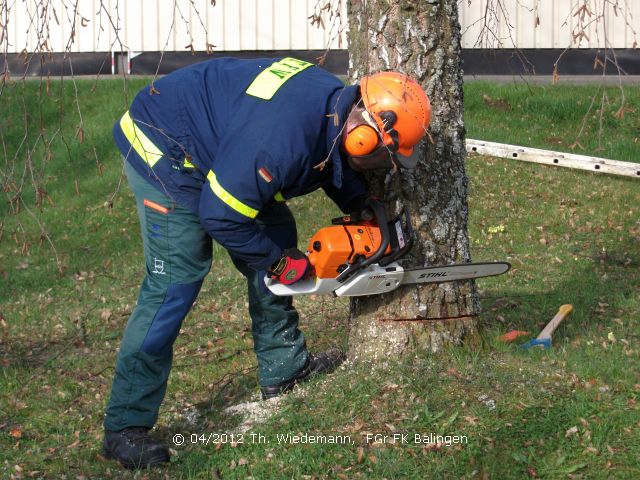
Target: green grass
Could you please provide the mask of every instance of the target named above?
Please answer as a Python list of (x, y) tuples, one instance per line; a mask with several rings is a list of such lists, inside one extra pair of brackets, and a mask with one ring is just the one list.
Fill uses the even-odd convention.
[(638, 109), (640, 102), (640, 90), (637, 86), (624, 88), (624, 99), (619, 88), (595, 85), (571, 86), (532, 85), (524, 83), (508, 84), (494, 84), (473, 80), (465, 86), (465, 109), (468, 138), (602, 157), (617, 160), (640, 162), (640, 117)]
[[(36, 206), (29, 173), (23, 197), (30, 210), (14, 215), (6, 201), (0, 207), (0, 477), (95, 478), (215, 478), (473, 478), (638, 478), (640, 446), (639, 373), (640, 263), (640, 183), (631, 179), (475, 156), (468, 158), (470, 185), (470, 235), (474, 260), (508, 259), (514, 267), (508, 275), (479, 281), (485, 329), (480, 340), (433, 356), (425, 354), (382, 369), (347, 368), (284, 400), (277, 415), (245, 435), (243, 444), (214, 446), (196, 443), (176, 448), (173, 465), (136, 475), (100, 457), (101, 421), (109, 390), (118, 343), (142, 278), (142, 258), (134, 202), (125, 184), (117, 189), (122, 166), (111, 140), (110, 127), (124, 109), (122, 81), (78, 82), (85, 142), (75, 137), (79, 121), (71, 82), (52, 83), (48, 96), (36, 81), (8, 87), (2, 92), (2, 140), (9, 159), (0, 161), (2, 172), (25, 165), (24, 109), (30, 113), (28, 144), (35, 174), (51, 198)], [(256, 374), (242, 277), (233, 270), (226, 254), (217, 246), (212, 270), (175, 346), (174, 369), (156, 433), (169, 443), (174, 434), (221, 432), (237, 428), (239, 420), (222, 409), (256, 395)], [(535, 87), (473, 83), (466, 85), (466, 123), (471, 138), (564, 150), (575, 141), (585, 106), (598, 90), (592, 87)], [(302, 326), (312, 349), (345, 343), (348, 302), (326, 298), (301, 298)], [(606, 115), (605, 151), (583, 137), (576, 152), (632, 161), (638, 152), (638, 112), (627, 112), (623, 119), (614, 118), (616, 89), (608, 93), (612, 104)], [(552, 351), (526, 352), (496, 339), (511, 328), (537, 332), (565, 302), (575, 305), (573, 314), (556, 333)], [(291, 202), (304, 240), (337, 212), (320, 194)], [(353, 445), (279, 444), (276, 435), (290, 433), (350, 436)], [(465, 435), (469, 443), (435, 448), (413, 442), (414, 434)], [(408, 434), (409, 443), (366, 443), (367, 434)], [(486, 105), (484, 95), (510, 103), (510, 111)], [(626, 88), (628, 105), (638, 104), (639, 87)], [(41, 233), (38, 222), (44, 226), (61, 262)], [(250, 433), (261, 434), (271, 443), (252, 443)], [(128, 86), (131, 95), (144, 83), (137, 80)], [(51, 142), (49, 157), (43, 139)], [(489, 233), (502, 224), (502, 233)]]

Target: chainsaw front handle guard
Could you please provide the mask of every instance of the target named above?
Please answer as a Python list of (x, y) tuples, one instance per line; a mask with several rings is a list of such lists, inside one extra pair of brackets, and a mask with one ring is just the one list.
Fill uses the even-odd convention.
[[(394, 241), (394, 237), (391, 237), (392, 251), (390, 254), (384, 257), (378, 262), (381, 267), (387, 266), (396, 260), (403, 257), (413, 246), (415, 239), (415, 235), (408, 210), (403, 208), (400, 218), (395, 222), (402, 222), (402, 217), (404, 217), (404, 224), (400, 227), (404, 233), (398, 235), (398, 240)], [(405, 245), (403, 246), (399, 245), (399, 239), (401, 235), (405, 241)], [(408, 238), (404, 238), (404, 234), (405, 233)]]
[(385, 254), (390, 242), (390, 236), (388, 224), (384, 206), (382, 202), (369, 197), (366, 202), (366, 206), (370, 207), (374, 213), (374, 217), (379, 228), (381, 236), (381, 242), (379, 247), (371, 256), (367, 257), (359, 256), (350, 264), (336, 277), (336, 281), (340, 283), (344, 282), (357, 272), (370, 265), (379, 261)]

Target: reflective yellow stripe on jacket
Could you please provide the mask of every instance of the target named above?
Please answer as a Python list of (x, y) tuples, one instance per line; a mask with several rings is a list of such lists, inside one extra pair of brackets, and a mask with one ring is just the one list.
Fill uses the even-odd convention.
[(152, 168), (163, 155), (162, 151), (156, 147), (153, 143), (135, 124), (128, 111), (123, 116), (120, 122), (120, 126), (128, 141), (131, 143), (132, 147), (149, 166)]
[(220, 200), (233, 209), (243, 215), (253, 219), (258, 215), (259, 211), (248, 206), (234, 197), (219, 184), (213, 171), (210, 171), (207, 176), (211, 188), (213, 192)]

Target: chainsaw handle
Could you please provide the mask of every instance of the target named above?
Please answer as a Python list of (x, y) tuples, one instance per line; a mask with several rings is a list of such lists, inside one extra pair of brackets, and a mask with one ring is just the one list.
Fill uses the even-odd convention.
[(380, 229), (381, 237), (381, 244), (374, 254), (368, 257), (362, 262), (361, 267), (367, 266), (378, 261), (382, 257), (383, 257), (390, 243), (390, 234), (384, 204), (380, 201), (369, 197), (365, 203), (373, 210), (375, 219)]
[(361, 269), (376, 262), (383, 257), (390, 243), (390, 236), (384, 203), (370, 197), (366, 200), (365, 205), (371, 208), (374, 214), (374, 217), (379, 228), (381, 236), (381, 242), (379, 247), (370, 257), (359, 257), (336, 277), (336, 280), (341, 283), (345, 281), (356, 272)]
[[(393, 241), (391, 242), (392, 246), (392, 252), (380, 260), (379, 264), (382, 268), (386, 266), (403, 256), (411, 249), (415, 240), (415, 235), (408, 210), (404, 208), (401, 215), (404, 219), (404, 227), (406, 228), (407, 238), (405, 238), (405, 247), (399, 247), (399, 245), (394, 245)], [(399, 221), (403, 221), (400, 217)]]

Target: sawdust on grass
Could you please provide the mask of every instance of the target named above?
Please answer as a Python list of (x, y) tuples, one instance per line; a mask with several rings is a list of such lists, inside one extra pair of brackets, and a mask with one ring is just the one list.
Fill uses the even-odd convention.
[(237, 415), (242, 417), (241, 423), (236, 427), (232, 433), (243, 434), (266, 422), (273, 416), (279, 412), (283, 396), (265, 400), (250, 401), (231, 406), (225, 409), (225, 413), (232, 415)]

